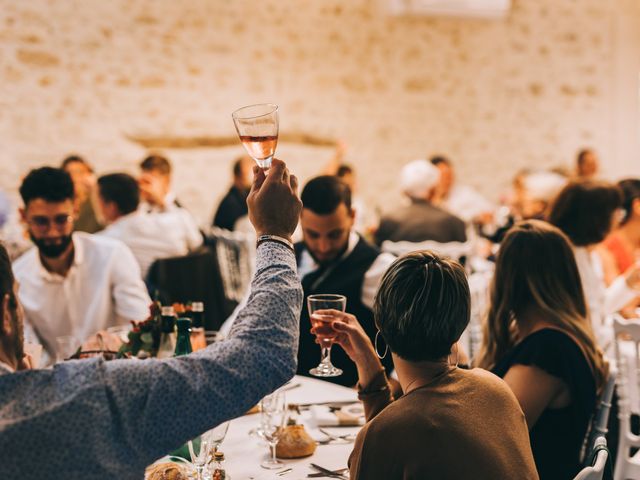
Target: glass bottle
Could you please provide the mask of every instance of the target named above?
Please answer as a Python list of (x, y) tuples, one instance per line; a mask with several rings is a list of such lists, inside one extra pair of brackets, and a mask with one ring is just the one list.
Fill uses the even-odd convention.
[(175, 331), (176, 317), (174, 309), (172, 306), (163, 306), (161, 310), (161, 318), (160, 322), (161, 338), (157, 356), (159, 358), (169, 358), (173, 356), (176, 348), (176, 336)]
[(191, 302), (190, 307), (190, 318), (192, 319), (191, 338), (192, 346), (194, 351), (206, 348), (206, 340), (203, 322), (204, 310), (204, 306), (203, 302)]
[(214, 462), (211, 468), (212, 480), (230, 480), (231, 477), (229, 476), (224, 468), (224, 459), (225, 461), (224, 452), (216, 451), (213, 456), (214, 458)]
[(192, 348), (190, 338), (190, 332), (191, 320), (188, 318), (178, 318), (176, 323), (177, 325), (177, 334), (176, 345), (175, 349), (174, 356), (186, 355), (192, 352)]

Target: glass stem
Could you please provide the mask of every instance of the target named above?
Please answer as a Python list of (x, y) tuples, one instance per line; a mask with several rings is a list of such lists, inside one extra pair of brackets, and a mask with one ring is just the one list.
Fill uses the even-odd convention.
[(328, 347), (324, 347), (324, 345), (321, 349), (321, 363), (328, 366), (331, 365), (331, 343)]
[(270, 448), (271, 458), (272, 463), (277, 463), (276, 452), (276, 447), (277, 443), (271, 443), (273, 442), (269, 443)]

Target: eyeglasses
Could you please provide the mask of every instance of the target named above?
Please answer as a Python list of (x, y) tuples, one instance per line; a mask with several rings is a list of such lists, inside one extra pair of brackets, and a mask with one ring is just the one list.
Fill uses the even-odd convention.
[(34, 216), (27, 220), (27, 223), (34, 228), (41, 231), (45, 231), (49, 229), (53, 223), (56, 227), (56, 228), (61, 229), (65, 227), (69, 224), (73, 222), (73, 216), (66, 214), (60, 214), (51, 218), (44, 216)]

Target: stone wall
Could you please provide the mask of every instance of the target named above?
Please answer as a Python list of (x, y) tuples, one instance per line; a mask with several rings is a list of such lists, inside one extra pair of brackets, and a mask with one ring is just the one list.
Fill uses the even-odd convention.
[[(458, 167), (458, 177), (495, 199), (518, 167), (569, 165), (580, 146), (593, 146), (601, 153), (608, 176), (640, 171), (632, 142), (615, 137), (616, 118), (637, 119), (637, 82), (640, 45), (628, 46), (629, 38), (616, 33), (621, 18), (640, 32), (640, 2), (625, 0), (515, 0), (507, 19), (494, 21), (417, 17), (394, 17), (387, 14), (384, 0), (271, 0), (259, 2), (248, 0), (30, 0), (26, 1), (0, 0), (0, 141), (1, 187), (13, 192), (29, 168), (58, 161), (71, 151), (87, 155), (99, 173), (123, 170), (134, 172), (146, 149), (131, 139), (142, 137), (200, 137), (227, 138), (235, 134), (229, 113), (244, 104), (268, 101), (281, 105), (281, 132), (307, 134), (348, 143), (347, 159), (357, 167), (362, 195), (373, 204), (388, 205), (398, 200), (394, 176), (402, 162), (433, 153), (448, 153)], [(164, 148), (164, 152), (174, 161), (177, 194), (204, 223), (227, 186), (231, 159), (241, 152), (240, 144), (214, 148)], [(332, 148), (283, 142), (277, 151), (303, 179), (318, 172), (332, 156)], [(628, 97), (616, 89), (619, 84), (631, 90)]]

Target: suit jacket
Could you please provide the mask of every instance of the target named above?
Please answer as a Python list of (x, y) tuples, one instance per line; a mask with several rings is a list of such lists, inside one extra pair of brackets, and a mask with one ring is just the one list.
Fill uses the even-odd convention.
[(445, 243), (455, 241), (466, 242), (465, 224), (462, 220), (446, 211), (426, 201), (418, 200), (413, 200), (411, 205), (399, 209), (395, 212), (382, 218), (379, 228), (375, 236), (376, 244), (381, 245), (385, 240), (398, 241), (421, 242), (429, 240)]

